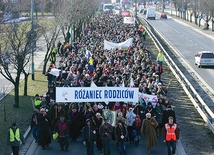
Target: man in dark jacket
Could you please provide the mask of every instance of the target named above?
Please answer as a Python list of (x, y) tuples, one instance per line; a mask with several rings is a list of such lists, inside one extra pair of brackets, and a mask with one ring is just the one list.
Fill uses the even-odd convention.
[(51, 143), (50, 128), (50, 120), (47, 115), (47, 113), (43, 107), (41, 110), (40, 108), (40, 114), (38, 116), (38, 120), (39, 134), (40, 144), (42, 148), (43, 151), (46, 148), (48, 148), (50, 143)]
[(86, 145), (87, 153), (87, 155), (94, 155), (94, 142), (96, 139), (96, 131), (95, 127), (91, 125), (91, 123), (90, 119), (87, 119), (86, 121), (86, 125), (83, 129), (83, 141)]
[(14, 155), (19, 155), (19, 151), (20, 141), (24, 144), (25, 142), (24, 138), (22, 134), (17, 126), (15, 122), (14, 124), (13, 122), (12, 127), (9, 128), (7, 136), (7, 144), (11, 146), (13, 154)]
[(111, 155), (111, 149), (110, 151), (111, 145), (110, 147), (113, 132), (113, 128), (111, 124), (109, 123), (107, 122), (109, 122), (108, 118), (105, 117), (104, 120), (104, 124), (100, 126), (99, 131), (100, 136), (102, 141), (104, 151), (104, 155)]
[(122, 155), (126, 155), (126, 142), (127, 132), (127, 128), (125, 126), (122, 122), (122, 120), (118, 120), (118, 125), (115, 130), (115, 137), (117, 140), (119, 148), (119, 154)]
[(102, 153), (102, 149), (103, 147), (101, 139), (99, 132), (99, 129), (102, 124), (103, 120), (100, 113), (98, 113), (100, 112), (96, 113), (95, 121), (96, 125), (97, 136), (96, 140), (96, 144), (99, 152)]
[(168, 123), (168, 119), (170, 116), (173, 117), (174, 121), (174, 123), (176, 123), (176, 119), (174, 110), (173, 110), (171, 105), (168, 105), (166, 110), (164, 110), (162, 117), (162, 123), (163, 125), (167, 123)]
[(62, 115), (60, 116), (60, 120), (57, 122), (55, 130), (59, 135), (59, 144), (61, 149), (59, 150), (61, 151), (66, 150), (64, 151), (68, 151), (69, 141), (68, 143), (69, 135), (69, 129), (68, 131), (69, 126), (67, 121), (65, 121), (65, 117), (66, 116)]

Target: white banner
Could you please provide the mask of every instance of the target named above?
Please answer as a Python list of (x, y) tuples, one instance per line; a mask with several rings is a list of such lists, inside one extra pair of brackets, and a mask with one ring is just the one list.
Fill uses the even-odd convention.
[(138, 102), (138, 96), (139, 90), (138, 88), (120, 87), (56, 87), (56, 102), (107, 102), (125, 102), (123, 101), (130, 102)]
[(54, 76), (58, 77), (59, 75), (60, 70), (56, 68), (52, 68), (50, 72), (48, 73)]
[(120, 43), (116, 43), (110, 42), (106, 40), (104, 40), (104, 49), (110, 50), (114, 48), (119, 48), (119, 49), (123, 48), (127, 48), (131, 46), (132, 46), (133, 40), (133, 38), (130, 38), (125, 41)]
[(131, 17), (124, 17), (124, 24), (135, 24), (135, 18)]
[(141, 98), (145, 100), (146, 104), (149, 102), (151, 102), (154, 108), (155, 108), (157, 101), (158, 103), (158, 99), (157, 95), (152, 95), (141, 93), (139, 93), (139, 100)]

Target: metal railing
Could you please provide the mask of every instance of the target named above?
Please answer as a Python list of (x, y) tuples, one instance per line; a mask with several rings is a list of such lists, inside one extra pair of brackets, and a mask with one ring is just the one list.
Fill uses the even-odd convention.
[(208, 125), (212, 132), (214, 133), (214, 127), (213, 123), (214, 119), (214, 114), (206, 104), (199, 94), (197, 92), (189, 81), (185, 76), (183, 73), (175, 63), (173, 60), (164, 48), (160, 42), (151, 30), (152, 29), (163, 39), (165, 43), (167, 43), (169, 47), (175, 51), (177, 53), (176, 49), (175, 49), (163, 38), (159, 32), (146, 21), (147, 20), (143, 18), (147, 25), (146, 29), (148, 34), (149, 34), (158, 49), (163, 51), (165, 56), (165, 61), (183, 88), (189, 98), (193, 104), (200, 115), (203, 119)]

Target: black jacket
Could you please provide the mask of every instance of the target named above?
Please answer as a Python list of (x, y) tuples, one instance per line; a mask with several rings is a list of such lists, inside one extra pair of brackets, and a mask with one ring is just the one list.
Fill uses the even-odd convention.
[[(118, 125), (115, 130), (115, 137), (119, 142), (123, 142), (126, 141), (127, 133), (127, 129), (123, 124), (122, 127), (118, 127), (120, 126)], [(123, 137), (124, 138), (121, 137), (122, 135)]]
[(83, 129), (83, 141), (95, 141), (96, 139), (96, 133), (97, 135), (95, 127), (91, 125), (90, 126), (86, 125)]

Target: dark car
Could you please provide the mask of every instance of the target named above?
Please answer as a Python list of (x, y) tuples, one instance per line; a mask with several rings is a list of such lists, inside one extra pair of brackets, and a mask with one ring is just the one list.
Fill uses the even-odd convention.
[(167, 19), (167, 14), (165, 13), (161, 13), (160, 18), (161, 19)]

